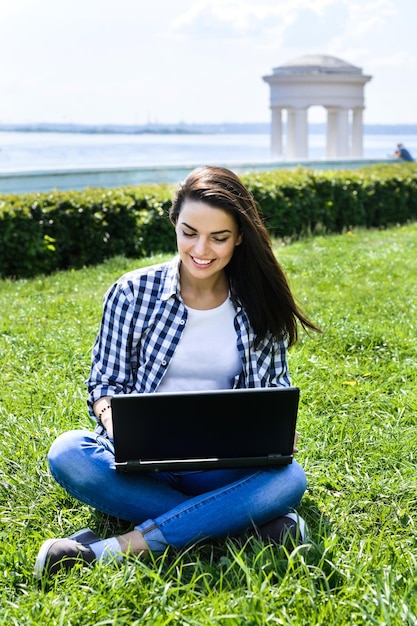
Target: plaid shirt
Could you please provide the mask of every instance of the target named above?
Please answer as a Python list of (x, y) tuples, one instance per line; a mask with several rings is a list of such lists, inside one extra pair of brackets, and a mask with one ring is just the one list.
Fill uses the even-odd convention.
[[(138, 393), (155, 391), (166, 372), (187, 323), (187, 309), (181, 298), (179, 282), (179, 256), (169, 262), (132, 271), (121, 277), (105, 294), (102, 320), (98, 335), (93, 348), (90, 375), (87, 381), (89, 410), (91, 417), (95, 418), (92, 407), (94, 402), (102, 396), (110, 396), (120, 393)], [(236, 332), (237, 346), (242, 362), (242, 370), (234, 380), (233, 388), (284, 386), (290, 385), (286, 354), (285, 340), (277, 341), (271, 336), (265, 337), (255, 351), (253, 347), (254, 334), (245, 311), (237, 300), (235, 304), (236, 314), (234, 324)]]

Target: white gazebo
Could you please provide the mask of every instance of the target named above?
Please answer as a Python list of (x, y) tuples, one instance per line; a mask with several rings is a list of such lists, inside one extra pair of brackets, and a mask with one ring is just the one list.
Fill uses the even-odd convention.
[(364, 85), (373, 77), (364, 75), (361, 68), (352, 65), (336, 57), (324, 55), (307, 55), (295, 59), (273, 69), (272, 75), (264, 76), (263, 80), (270, 85), (271, 131), (271, 151), (273, 156), (283, 155), (282, 111), (287, 110), (287, 137), (286, 154), (287, 158), (308, 158), (308, 109), (312, 106), (323, 106), (327, 111), (326, 158), (361, 157), (363, 148)]

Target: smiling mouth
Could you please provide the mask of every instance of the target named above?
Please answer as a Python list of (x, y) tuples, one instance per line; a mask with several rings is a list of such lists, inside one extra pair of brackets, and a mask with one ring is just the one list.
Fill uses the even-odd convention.
[(213, 263), (213, 260), (202, 259), (195, 257), (191, 257), (194, 263), (199, 266), (201, 267), (205, 267)]

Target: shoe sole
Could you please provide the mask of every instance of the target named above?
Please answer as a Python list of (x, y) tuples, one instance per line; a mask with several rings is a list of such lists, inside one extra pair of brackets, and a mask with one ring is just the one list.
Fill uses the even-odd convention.
[(301, 543), (308, 543), (309, 541), (307, 526), (305, 520), (296, 512), (292, 511), (285, 516), (295, 521), (298, 527), (297, 534)]
[(34, 571), (34, 575), (37, 580), (41, 580), (45, 566), (47, 555), (51, 546), (58, 540), (56, 539), (47, 539), (42, 545), (39, 551), (35, 562)]

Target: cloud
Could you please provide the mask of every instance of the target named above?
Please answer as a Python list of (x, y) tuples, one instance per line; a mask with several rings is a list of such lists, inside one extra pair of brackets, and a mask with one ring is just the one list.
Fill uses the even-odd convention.
[(332, 49), (334, 40), (335, 41), (345, 33), (345, 25), (349, 17), (348, 10), (348, 6), (343, 2), (334, 3), (320, 6), (318, 10), (314, 7), (299, 9), (290, 26), (286, 29), (283, 42), (283, 46), (294, 47), (302, 47), (303, 49), (312, 53), (319, 52), (325, 53)]
[[(0, 65), (0, 116), (4, 119), (57, 118), (65, 113), (72, 119), (144, 120), (149, 113), (163, 120), (209, 121), (213, 118), (251, 120), (268, 119), (268, 88), (261, 78), (269, 70), (299, 56), (311, 54), (327, 54), (338, 57), (361, 68), (374, 77), (366, 88), (370, 105), (368, 111), (376, 120), (391, 119), (394, 107), (399, 120), (416, 120), (417, 104), (411, 82), (417, 67), (415, 27), (417, 20), (417, 0), (192, 0), (153, 0), (149, 3), (133, 0), (8, 0), (0, 0), (0, 20), (2, 27), (0, 42), (0, 57), (9, 60)], [(389, 97), (396, 101), (388, 106)]]
[(416, 69), (417, 65), (417, 57), (405, 50), (400, 50), (396, 52), (388, 54), (385, 56), (379, 56), (371, 60), (373, 68), (399, 68), (403, 69), (408, 67), (410, 69)]
[(29, 9), (36, 4), (36, 0), (14, 0), (14, 2), (9, 2), (5, 0), (2, 3), (0, 0), (0, 21), (3, 23), (6, 19), (11, 18), (17, 15), (21, 16), (25, 11)]
[(331, 51), (332, 41), (341, 41), (344, 36), (358, 39), (386, 22), (388, 18), (399, 13), (393, 0), (372, 0), (362, 3), (345, 0), (305, 0), (261, 0), (257, 3), (251, 1), (229, 0), (199, 0), (190, 8), (175, 18), (171, 25), (171, 32), (183, 37), (226, 40), (243, 39), (275, 44), (275, 48), (280, 47), (301, 48), (305, 50)]
[(263, 37), (273, 31), (282, 31), (291, 21), (292, 12), (284, 3), (266, 2), (255, 4), (251, 2), (240, 2), (236, 0), (202, 0), (194, 5), (191, 9), (174, 20), (171, 28), (177, 33), (189, 36), (199, 36), (221, 38), (256, 38)]
[(369, 25), (386, 22), (386, 19), (398, 15), (399, 11), (393, 0), (372, 0), (365, 3), (361, 2), (353, 2), (348, 4), (352, 24), (356, 24), (357, 28), (362, 32), (366, 31)]

